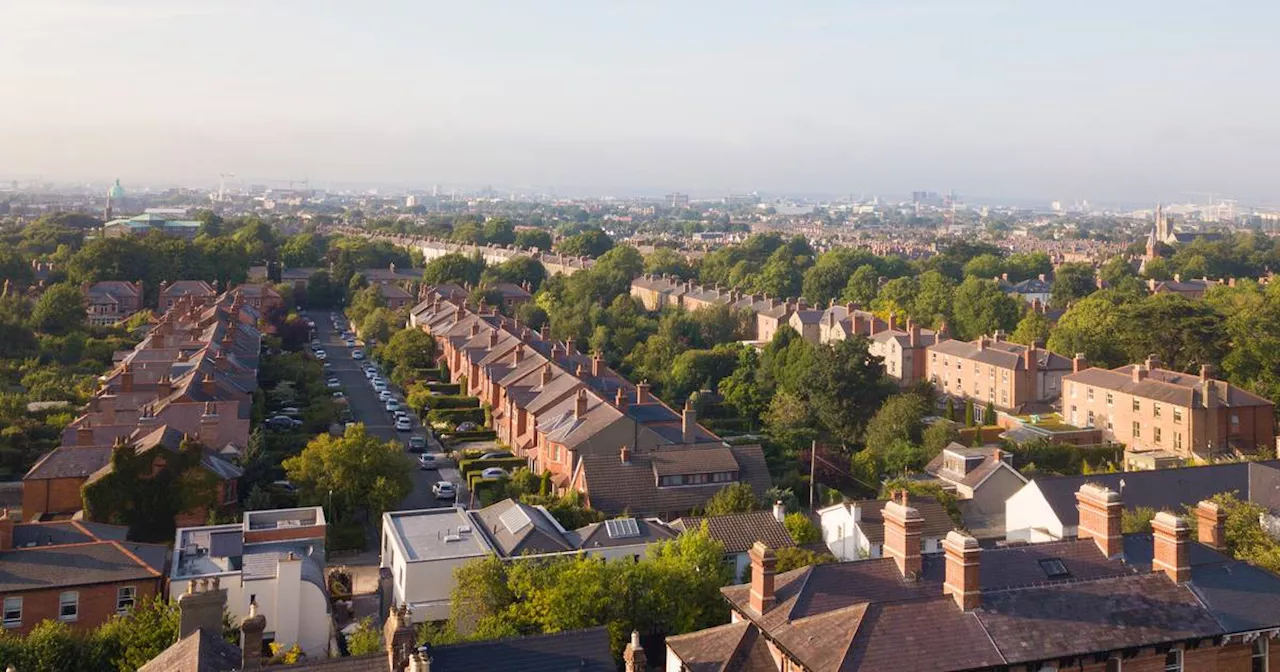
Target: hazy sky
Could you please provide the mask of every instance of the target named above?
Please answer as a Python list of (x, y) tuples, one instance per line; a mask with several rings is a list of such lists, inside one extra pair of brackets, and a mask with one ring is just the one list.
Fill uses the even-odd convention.
[(707, 195), (746, 190), (898, 194), (919, 188), (990, 196), (1113, 199), (1187, 199), (1193, 191), (1226, 193), (1246, 201), (1280, 201), (1280, 3), (1275, 0), (1073, 0), (847, 0), (836, 2), (549, 0), (428, 2), (421, 0), (0, 0), (0, 177), (216, 183), (220, 171), (256, 179), (308, 176), (312, 180), (555, 186), (564, 191), (682, 189)]

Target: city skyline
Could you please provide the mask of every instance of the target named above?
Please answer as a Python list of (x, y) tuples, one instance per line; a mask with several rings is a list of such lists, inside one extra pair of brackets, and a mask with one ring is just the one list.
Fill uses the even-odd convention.
[(1080, 3), (1069, 14), (1001, 2), (814, 4), (801, 9), (718, 3), (620, 6), (477, 3), (450, 7), (387, 3), (356, 9), (339, 3), (133, 2), (123, 5), (65, 1), (0, 4), (0, 17), (11, 30), (0, 55), (15, 66), (0, 72), (0, 85), (20, 98), (0, 111), (0, 177), (42, 176), (51, 180), (215, 183), (220, 172), (339, 183), (569, 185), (597, 193), (646, 191), (903, 194), (922, 188), (1006, 198), (1118, 201), (1190, 200), (1195, 192), (1216, 192), (1259, 204), (1276, 202), (1265, 167), (1280, 145), (1267, 113), (1280, 99), (1275, 74), (1267, 70), (1265, 29), (1280, 18), (1280, 8), (1253, 2), (1213, 8), (1185, 2)]

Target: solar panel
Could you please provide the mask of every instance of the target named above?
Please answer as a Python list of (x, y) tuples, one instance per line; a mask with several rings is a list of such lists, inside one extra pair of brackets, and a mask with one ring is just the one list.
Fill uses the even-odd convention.
[(640, 537), (640, 532), (637, 521), (633, 518), (618, 518), (605, 521), (607, 534), (612, 539)]
[(500, 521), (507, 529), (510, 533), (514, 534), (526, 526), (532, 524), (531, 520), (524, 510), (519, 506), (513, 506), (499, 516)]

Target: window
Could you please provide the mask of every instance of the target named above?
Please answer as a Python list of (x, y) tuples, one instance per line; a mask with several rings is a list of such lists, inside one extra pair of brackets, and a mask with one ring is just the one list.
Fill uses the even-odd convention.
[(1135, 412), (1139, 412), (1141, 409), (1141, 404), (1139, 399), (1134, 398), (1132, 402), (1132, 410)]
[(1077, 395), (1077, 388), (1078, 386), (1074, 383), (1072, 383), (1070, 393), (1071, 393), (1071, 397), (1075, 398)]
[(1233, 428), (1238, 427), (1240, 423), (1239, 419), (1239, 415), (1236, 413), (1232, 413), (1230, 417), (1230, 423)]
[(1251, 661), (1251, 672), (1267, 672), (1268, 666), (1269, 641), (1265, 636), (1261, 636), (1253, 642)]
[(1088, 386), (1087, 391), (1087, 401), (1094, 401), (1094, 388)]
[(1106, 422), (1106, 428), (1108, 432), (1114, 432), (1114, 428), (1112, 420), (1108, 415)]
[(1133, 438), (1141, 438), (1141, 427), (1139, 421), (1132, 421), (1132, 434)]
[(1173, 420), (1175, 424), (1180, 424), (1182, 420), (1182, 409), (1175, 407), (1173, 410)]
[(1110, 392), (1106, 392), (1106, 403), (1108, 406), (1112, 406), (1114, 402), (1114, 395)]
[(117, 589), (117, 605), (116, 609), (118, 614), (125, 614), (134, 607), (136, 596), (136, 586), (124, 586)]
[(1161, 417), (1161, 408), (1160, 404), (1153, 402), (1153, 415), (1156, 419)]
[(59, 605), (59, 619), (63, 621), (74, 621), (78, 619), (78, 606), (79, 594), (75, 591), (68, 591), (60, 594)]
[(1157, 426), (1153, 428), (1153, 434), (1155, 444), (1160, 444), (1162, 435), (1161, 428)]
[(1183, 651), (1179, 649), (1175, 649), (1166, 653), (1164, 670), (1167, 672), (1183, 672)]
[(1095, 416), (1094, 411), (1090, 410), (1087, 415), (1087, 422), (1086, 427), (1090, 428), (1094, 427), (1095, 421)]
[(22, 623), (23, 597), (5, 597), (3, 607), (3, 626), (7, 628), (16, 627), (20, 627)]
[(1175, 432), (1174, 436), (1174, 447), (1179, 450), (1182, 446), (1182, 437), (1181, 433)]
[(1107, 662), (1105, 670), (1107, 672), (1122, 672), (1122, 659), (1118, 658), (1110, 658)]
[(1001, 390), (1001, 404), (1007, 406), (1008, 404), (1008, 394), (1007, 390)]

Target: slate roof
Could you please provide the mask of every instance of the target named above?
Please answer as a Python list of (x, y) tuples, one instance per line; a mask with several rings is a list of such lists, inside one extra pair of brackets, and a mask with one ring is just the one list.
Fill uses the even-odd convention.
[(734, 472), (739, 470), (738, 462), (732, 450), (724, 446), (692, 450), (666, 451), (656, 451), (650, 456), (654, 473), (660, 476), (701, 473)]
[[(989, 448), (976, 448), (963, 446), (953, 442), (927, 464), (924, 471), (929, 474), (940, 479), (972, 488), (981, 483), (993, 473), (1006, 466), (1001, 459), (997, 459), (993, 450)], [(981, 455), (981, 461), (965, 473), (955, 472), (945, 467), (946, 457), (947, 452), (964, 457), (972, 457)], [(1010, 471), (1016, 474), (1025, 482), (1027, 480), (1010, 467)]]
[[(923, 519), (921, 534), (922, 539), (943, 538), (956, 527), (945, 509), (936, 499), (924, 497), (912, 497), (909, 504), (917, 510)], [(882, 514), (886, 500), (864, 500), (846, 504), (859, 506), (861, 513), (859, 528), (870, 544), (884, 544), (884, 523)]]
[(763, 541), (774, 549), (795, 546), (794, 542), (783, 524), (774, 517), (771, 510), (763, 510), (715, 516), (697, 516), (683, 517), (673, 522), (672, 527), (683, 532), (699, 529), (704, 521), (707, 525), (709, 534), (715, 539), (723, 543), (727, 554), (746, 553), (756, 541)]
[(227, 672), (240, 668), (242, 661), (242, 649), (223, 640), (220, 633), (200, 628), (181, 639), (150, 661), (139, 668), (139, 672)]
[(92, 541), (126, 541), (128, 527), (86, 521), (70, 520), (68, 521), (24, 523), (14, 525), (13, 538), (13, 548), (94, 542)]
[[(1205, 392), (1205, 385), (1199, 376), (1160, 368), (1150, 368), (1143, 380), (1133, 382), (1133, 364), (1114, 369), (1090, 368), (1064, 377), (1064, 384), (1069, 382), (1111, 390), (1144, 398), (1171, 403), (1186, 407), (1199, 406)], [(1219, 388), (1218, 397), (1221, 404), (1227, 407), (1270, 406), (1274, 402), (1224, 381), (1214, 381)], [(1225, 387), (1226, 395), (1221, 392)]]
[[(574, 545), (542, 509), (510, 499), (506, 499), (476, 511), (475, 515), (481, 522), (485, 532), (504, 556), (510, 557), (530, 553), (550, 553), (574, 551)], [(508, 528), (507, 521), (520, 524), (513, 530)], [(517, 508), (519, 513), (508, 513)]]
[(66, 478), (86, 478), (106, 466), (110, 462), (111, 446), (61, 446), (46, 454), (24, 475), (24, 480), (36, 480)]
[(570, 670), (577, 672), (615, 672), (617, 668), (610, 646), (608, 630), (605, 626), (557, 633), (436, 647), (429, 652), (432, 672), (563, 672)]
[(682, 635), (667, 637), (666, 642), (668, 648), (678, 656), (689, 672), (721, 672), (726, 669), (738, 672), (777, 672), (777, 667), (774, 663), (765, 639), (759, 635), (759, 630), (746, 621), (732, 623)]
[[(700, 485), (658, 488), (649, 451), (637, 451), (632, 457), (629, 464), (623, 464), (616, 453), (584, 455), (580, 466), (585, 476), (591, 507), (611, 516), (627, 512), (633, 515), (657, 515), (665, 513), (689, 511), (702, 507), (709, 498), (729, 483), (711, 483)], [(739, 466), (739, 481), (749, 483), (758, 497), (762, 497), (771, 484), (762, 449), (757, 445), (730, 447)], [(657, 449), (662, 452), (675, 452), (683, 450), (679, 445)]]
[[(984, 337), (985, 346), (980, 348), (977, 342), (969, 342), (954, 340), (945, 340), (930, 347), (930, 351), (1014, 370), (1025, 370), (1024, 354), (1026, 346), (1005, 341), (996, 341)], [(1072, 370), (1072, 361), (1067, 358), (1042, 348), (1037, 348), (1037, 365), (1039, 370), (1057, 370), (1068, 371)]]
[(583, 550), (654, 543), (675, 538), (677, 531), (656, 519), (635, 518), (639, 536), (615, 538), (609, 536), (607, 526), (604, 522), (590, 524), (574, 530), (570, 534), (570, 538), (576, 548)]
[[(732, 586), (721, 589), (740, 616), (798, 658), (809, 669), (888, 672), (968, 669), (1017, 665), (1270, 628), (1280, 624), (1280, 578), (1246, 564), (1227, 560), (1210, 549), (1193, 550), (1192, 581), (1179, 586), (1162, 574), (1120, 558), (1106, 559), (1091, 540), (1071, 540), (981, 551), (981, 603), (978, 609), (964, 613), (942, 590), (946, 559), (925, 555), (919, 580), (905, 581), (890, 558), (805, 567), (776, 576), (776, 606), (759, 616), (747, 606), (750, 585)], [(701, 637), (674, 638), (673, 652), (697, 661), (725, 659), (725, 650), (745, 637), (746, 630), (725, 628)], [(1041, 564), (1047, 558), (1061, 561), (1068, 574), (1050, 577)], [(1149, 535), (1126, 536), (1126, 550), (1153, 544)]]
[[(167, 554), (166, 547), (146, 544), (130, 544), (113, 541), (103, 541), (59, 546), (55, 545), (16, 549), (0, 553), (0, 592), (36, 590), (123, 581), (156, 579), (163, 576), (163, 559)], [(136, 550), (144, 551), (142, 556), (136, 554)]]
[(1158, 510), (1181, 511), (1185, 505), (1192, 505), (1223, 492), (1235, 492), (1239, 498), (1253, 502), (1272, 510), (1280, 510), (1280, 490), (1269, 488), (1254, 490), (1252, 485), (1277, 481), (1280, 477), (1280, 459), (1260, 462), (1240, 462), (1191, 467), (1101, 474), (1036, 478), (1024, 488), (1036, 486), (1063, 526), (1075, 526), (1079, 522), (1075, 494), (1084, 483), (1096, 483), (1121, 493), (1125, 508), (1148, 507)]

